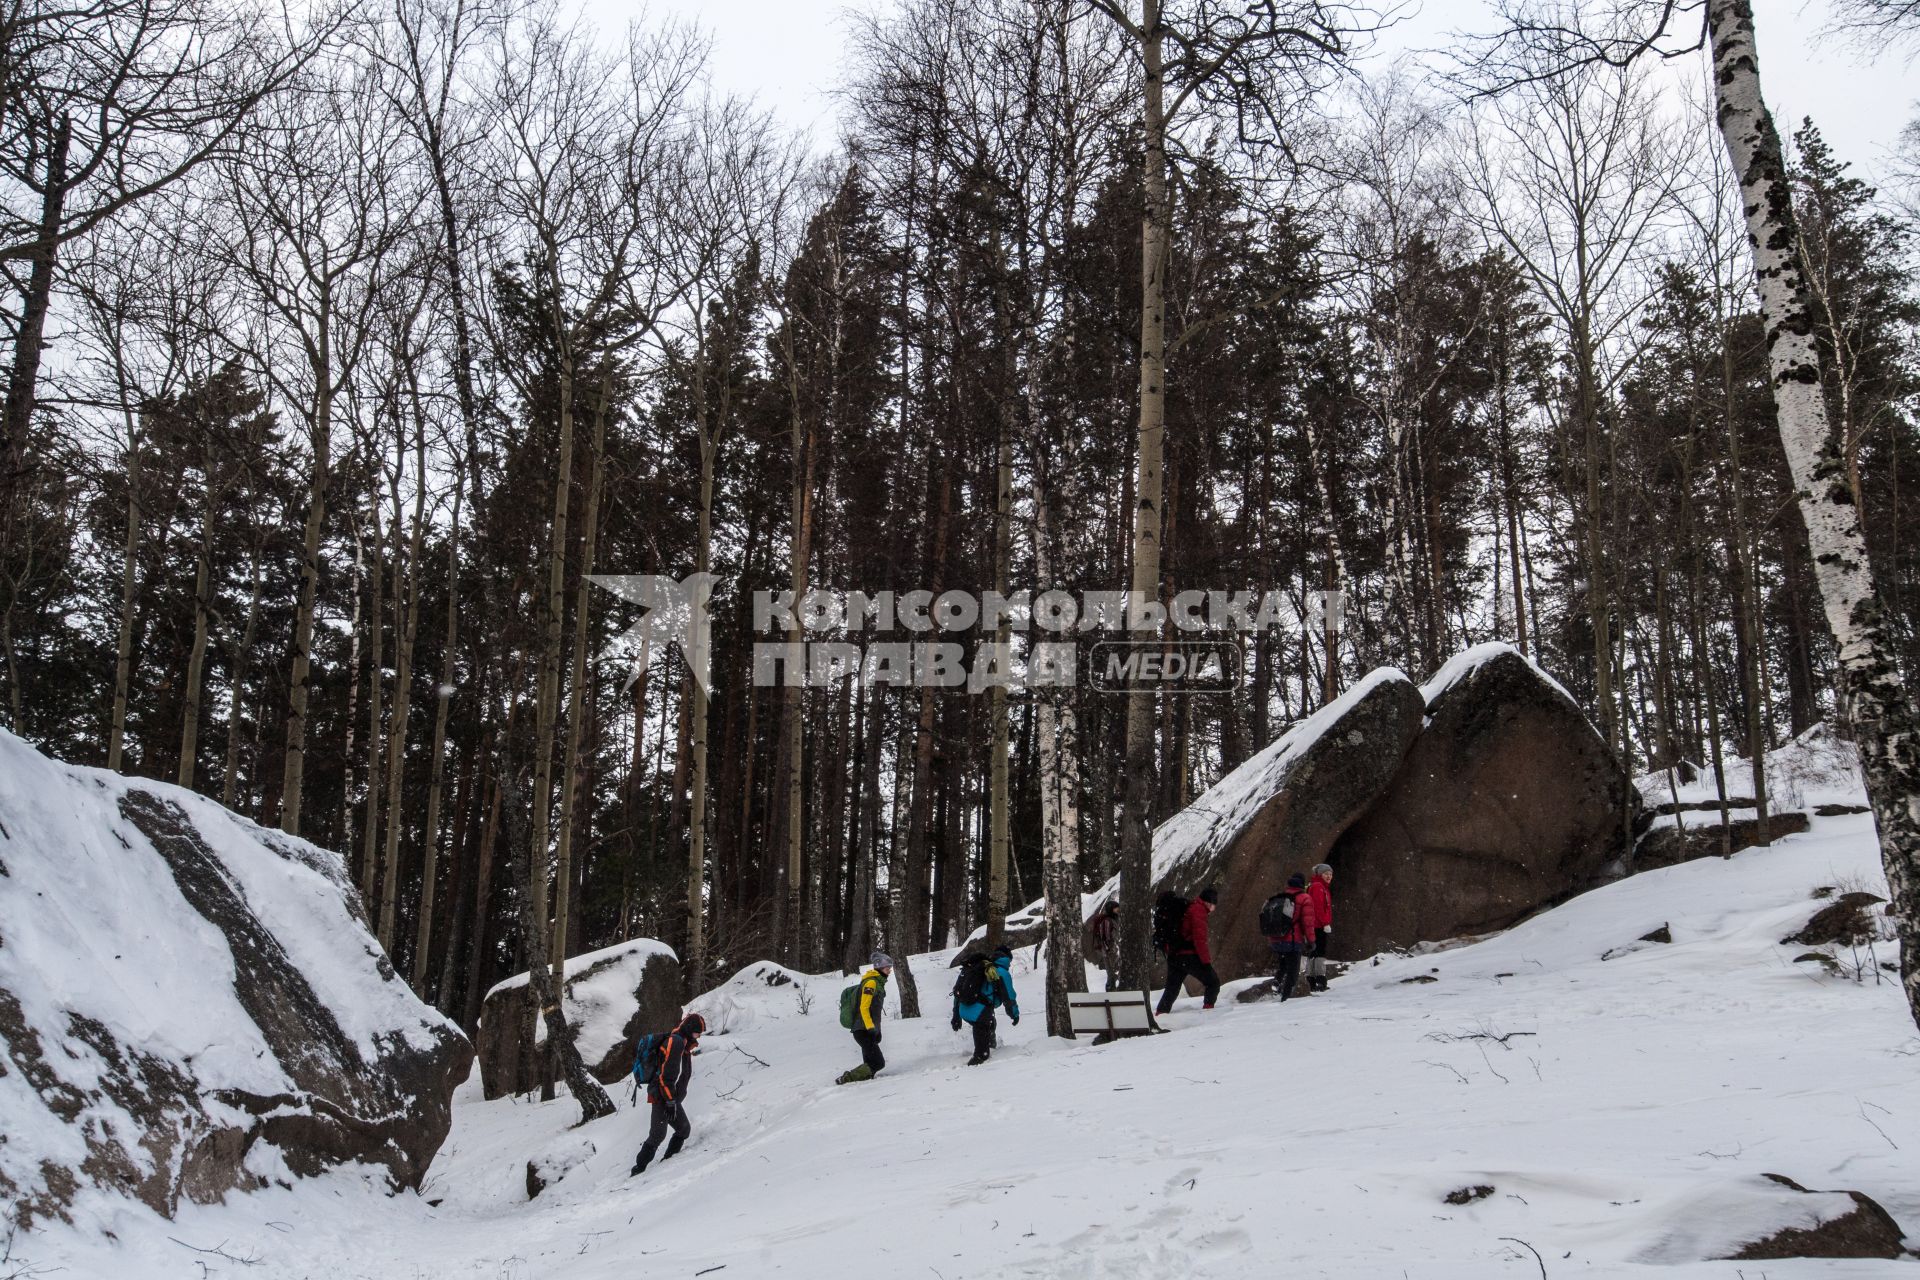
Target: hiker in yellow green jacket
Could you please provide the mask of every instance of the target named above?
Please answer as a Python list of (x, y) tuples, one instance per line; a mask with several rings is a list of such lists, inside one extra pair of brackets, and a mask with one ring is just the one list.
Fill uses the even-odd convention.
[(870, 957), (870, 968), (856, 986), (849, 987), (842, 1001), (842, 1024), (850, 1029), (861, 1050), (863, 1063), (837, 1077), (837, 1085), (869, 1080), (886, 1066), (880, 1046), (887, 983), (894, 964), (886, 953), (876, 950)]

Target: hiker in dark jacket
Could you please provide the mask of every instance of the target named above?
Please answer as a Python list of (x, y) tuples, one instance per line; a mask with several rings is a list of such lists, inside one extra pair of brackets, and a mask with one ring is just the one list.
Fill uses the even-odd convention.
[(1274, 922), (1286, 924), (1284, 932), (1268, 934), (1269, 945), (1276, 958), (1276, 986), (1282, 1001), (1291, 998), (1298, 986), (1303, 955), (1313, 949), (1316, 938), (1316, 921), (1313, 897), (1307, 888), (1305, 876), (1296, 872), (1290, 877), (1286, 887), (1269, 902), (1290, 901), (1293, 907), (1292, 919)]
[(1182, 918), (1178, 938), (1167, 956), (1168, 981), (1158, 1003), (1157, 1014), (1169, 1013), (1186, 977), (1193, 976), (1201, 981), (1204, 989), (1203, 1008), (1210, 1010), (1214, 1008), (1222, 983), (1212, 965), (1208, 926), (1209, 917), (1217, 906), (1218, 894), (1214, 886), (1207, 886), (1191, 904)]
[(1334, 874), (1331, 865), (1323, 862), (1314, 866), (1308, 888), (1313, 900), (1315, 920), (1314, 946), (1311, 952), (1310, 975), (1310, 989), (1315, 992), (1328, 991), (1328, 976), (1327, 957), (1331, 946), (1332, 920), (1330, 889)]
[(870, 968), (862, 978), (855, 1002), (852, 1033), (861, 1050), (863, 1063), (837, 1077), (836, 1084), (842, 1084), (870, 1080), (886, 1065), (880, 1049), (881, 1033), (887, 984), (894, 964), (886, 953), (876, 950), (870, 957)]
[(960, 978), (955, 984), (952, 1029), (958, 1032), (963, 1022), (973, 1025), (974, 1052), (967, 1065), (980, 1065), (988, 1060), (995, 1045), (996, 1027), (995, 1008), (1006, 1007), (1011, 1024), (1017, 1026), (1021, 1018), (1011, 978), (1012, 953), (1009, 947), (1001, 945), (987, 959), (976, 957), (963, 964)]
[(1106, 971), (1106, 989), (1113, 989), (1118, 970), (1119, 903), (1110, 898), (1105, 905), (1086, 926), (1087, 940), (1087, 952)]
[(629, 1176), (644, 1172), (670, 1127), (673, 1135), (661, 1159), (670, 1159), (680, 1151), (690, 1133), (690, 1123), (683, 1107), (691, 1073), (691, 1058), (697, 1050), (698, 1039), (707, 1030), (704, 1016), (689, 1013), (666, 1039), (660, 1068), (648, 1081), (648, 1098), (651, 1105), (650, 1134), (639, 1152)]

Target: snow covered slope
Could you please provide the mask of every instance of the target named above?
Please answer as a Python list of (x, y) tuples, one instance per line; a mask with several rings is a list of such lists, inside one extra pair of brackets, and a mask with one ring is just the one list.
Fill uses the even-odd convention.
[[(1532, 1280), (1535, 1276), (1856, 1277), (1915, 1275), (1910, 1261), (1702, 1262), (1788, 1222), (1840, 1211), (1844, 1197), (1803, 1197), (1761, 1179), (1778, 1172), (1810, 1188), (1863, 1190), (1911, 1231), (1920, 1225), (1920, 1045), (1894, 984), (1833, 977), (1778, 942), (1821, 906), (1816, 889), (1881, 886), (1867, 818), (1817, 819), (1812, 832), (1765, 848), (1640, 875), (1594, 891), (1477, 945), (1361, 966), (1313, 1000), (1177, 1007), (1167, 1035), (1101, 1047), (1046, 1040), (1030, 949), (1015, 970), (1028, 1008), (990, 1064), (965, 1068), (966, 1040), (938, 1016), (945, 955), (915, 960), (934, 1017), (886, 1027), (887, 1070), (869, 1085), (830, 1083), (858, 1054), (835, 1018), (839, 975), (775, 983), (775, 969), (744, 975), (716, 998), (730, 1032), (707, 1037), (688, 1100), (695, 1136), (683, 1155), (632, 1181), (625, 1176), (646, 1121), (636, 1109), (576, 1131), (571, 1103), (478, 1102), (477, 1081), (461, 1093), (453, 1131), (418, 1198), (380, 1199), (346, 1178), (189, 1210), (165, 1232), (126, 1222), (117, 1245), (60, 1233), (23, 1239), (20, 1256), (79, 1275), (196, 1276), (188, 1246), (219, 1246), (258, 1265), (221, 1271), (266, 1280), (288, 1277), (770, 1277), (1304, 1277)], [(525, 1163), (558, 1145), (560, 1179), (527, 1204)], [(1483, 1198), (1452, 1206), (1450, 1192), (1489, 1186)], [(1635, 941), (1666, 925), (1671, 943)]]
[(51, 762), (14, 736), (0, 731), (0, 1141), (0, 1184), (9, 1220), (74, 1214), (98, 1228), (147, 1215), (116, 1196), (130, 1197), (159, 1212), (346, 1162), (369, 1162), (396, 1185), (416, 1184), (447, 1130), (451, 1087), (466, 1071), (472, 1053), (457, 1029), (415, 998), (371, 937), (338, 855), (253, 824), (184, 789)]

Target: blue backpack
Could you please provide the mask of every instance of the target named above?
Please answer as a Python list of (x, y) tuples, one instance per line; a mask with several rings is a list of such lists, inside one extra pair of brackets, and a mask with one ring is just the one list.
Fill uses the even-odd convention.
[(657, 1081), (665, 1060), (671, 1031), (642, 1035), (637, 1044), (632, 1073), (637, 1085), (651, 1085)]

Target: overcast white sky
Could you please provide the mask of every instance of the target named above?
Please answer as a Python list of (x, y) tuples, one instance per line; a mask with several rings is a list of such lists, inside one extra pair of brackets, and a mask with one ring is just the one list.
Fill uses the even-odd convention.
[[(1822, 0), (1753, 0), (1767, 92), (1783, 132), (1791, 132), (1803, 115), (1812, 114), (1841, 156), (1872, 176), (1903, 125), (1920, 110), (1920, 75), (1908, 57), (1896, 53), (1872, 62), (1839, 40), (1816, 38), (1829, 6)], [(822, 147), (834, 140), (836, 107), (830, 92), (847, 35), (846, 0), (644, 0), (647, 13), (695, 18), (713, 34), (715, 84), (724, 90), (754, 94), (791, 126), (811, 129)], [(1393, 45), (1407, 49), (1444, 46), (1451, 31), (1485, 30), (1491, 22), (1485, 0), (1427, 0), (1394, 36)], [(617, 29), (641, 9), (636, 0), (585, 0), (587, 14), (596, 22)], [(886, 4), (887, 0), (857, 0), (855, 7)]]

